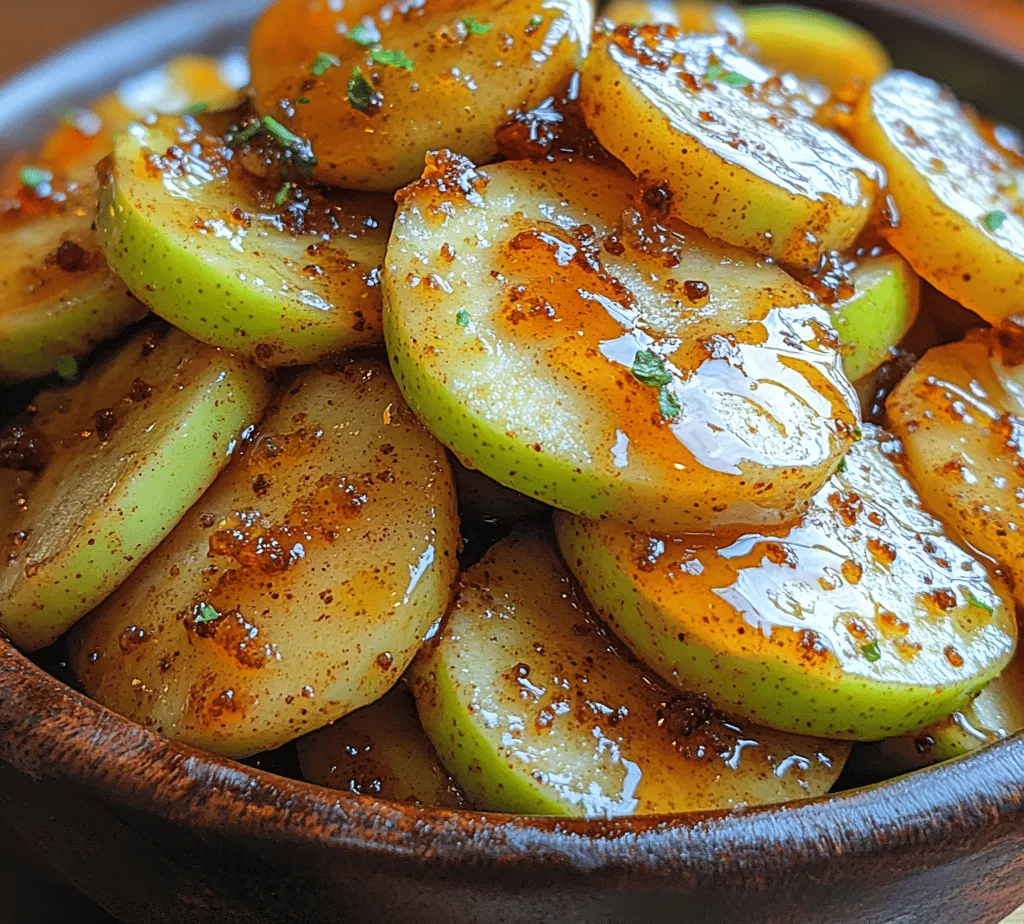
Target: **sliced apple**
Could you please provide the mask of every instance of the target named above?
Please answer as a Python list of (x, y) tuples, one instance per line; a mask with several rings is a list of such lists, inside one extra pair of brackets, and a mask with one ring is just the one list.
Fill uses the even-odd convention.
[(311, 781), (335, 789), (413, 805), (456, 809), (465, 807), (465, 799), (440, 762), (420, 723), (411, 694), (405, 684), (398, 684), (379, 700), (300, 740), (298, 750), (303, 775)]
[(264, 367), (308, 364), (337, 351), (380, 341), (379, 267), (383, 260), (393, 207), (383, 199), (352, 193), (325, 193), (294, 177), (284, 182), (281, 173), (293, 152), (263, 124), (251, 118), (224, 116), (205, 119), (163, 119), (120, 135), (101, 192), (98, 227), (106, 259), (134, 293), (156, 313), (201, 341), (246, 354)]
[(720, 715), (704, 697), (672, 694), (617, 652), (576, 592), (548, 537), (538, 534), (516, 534), (498, 544), (464, 576), (460, 593), (443, 629), (415, 661), (411, 680), (422, 722), (443, 761), (476, 808), (542, 815), (602, 817), (693, 811), (780, 802), (828, 792), (848, 754), (849, 745), (754, 728)]
[(815, 497), (809, 510), (790, 527), (744, 535), (695, 536), (673, 539), (630, 533), (614, 525), (558, 516), (556, 526), (560, 549), (590, 602), (644, 662), (683, 690), (705, 692), (725, 709), (774, 728), (832, 738), (870, 740), (914, 732), (961, 708), (1006, 666), (1015, 648), (1017, 627), (1007, 589), (987, 574), (985, 567), (948, 538), (941, 524), (922, 509), (919, 499), (892, 459), (899, 446), (868, 425), (863, 440), (851, 447), (845, 465)]
[(50, 644), (125, 581), (202, 494), (229, 460), (242, 431), (258, 419), (270, 394), (263, 374), (244, 360), (203, 345), (162, 324), (154, 322), (105, 361), (96, 365), (75, 385), (47, 389), (37, 397), (29, 412), (0, 433), (0, 478), (18, 472), (32, 475), (0, 515), (5, 528), (0, 544), (0, 627), (23, 650), (31, 651)]
[(286, 387), (263, 420), (256, 435), (171, 534), (124, 585), (83, 623), (69, 639), (70, 663), (85, 692), (103, 704), (164, 736), (228, 756), (247, 756), (273, 748), (323, 726), (379, 698), (397, 682), (428, 630), (446, 611), (457, 569), (458, 521), (446, 452), (409, 413), (385, 365), (377, 361), (358, 361), (333, 371), (311, 369)]
[(430, 430), (469, 465), (504, 485), (559, 508), (670, 532), (789, 519), (825, 481), (854, 437), (858, 415), (855, 393), (841, 372), (839, 346), (826, 310), (778, 267), (706, 236), (658, 212), (618, 165), (507, 162), (479, 170), (447, 151), (433, 158), (424, 179), (403, 191), (384, 274), (386, 340), (396, 376), (408, 401)]

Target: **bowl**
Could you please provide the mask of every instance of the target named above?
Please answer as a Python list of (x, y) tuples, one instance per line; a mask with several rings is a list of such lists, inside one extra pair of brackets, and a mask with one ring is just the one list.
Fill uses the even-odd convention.
[[(174, 744), (113, 714), (46, 673), (0, 638), (0, 816), (74, 885), (121, 920), (143, 924), (326, 924), (551, 922), (589, 924), (676, 922), (710, 924), (995, 924), (1024, 901), (1024, 736), (1018, 736), (963, 759), (878, 785), (789, 806), (616, 821), (567, 821), (412, 808), (320, 788)], [(94, 96), (120, 79), (185, 49), (222, 52), (244, 43), (245, 29), (264, 4), (258, 0), (191, 0), (150, 12), (77, 44), (0, 86), (0, 156), (37, 136), (52, 108)], [(917, 12), (863, 0), (819, 2), (870, 28), (889, 46), (897, 63), (943, 80), (983, 110), (1006, 120), (1019, 114), (1024, 85), (1024, 61)]]

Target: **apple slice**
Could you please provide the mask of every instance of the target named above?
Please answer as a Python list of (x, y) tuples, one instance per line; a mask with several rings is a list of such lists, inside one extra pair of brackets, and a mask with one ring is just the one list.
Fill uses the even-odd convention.
[(421, 719), (443, 762), (476, 808), (527, 814), (603, 817), (683, 812), (782, 802), (828, 792), (849, 753), (849, 745), (755, 728), (722, 716), (705, 697), (671, 693), (615, 649), (576, 592), (548, 537), (540, 534), (515, 534), (497, 545), (463, 577), (462, 589), (442, 630), (414, 663), (411, 681)]
[(32, 474), (0, 512), (0, 626), (21, 649), (31, 651), (48, 645), (119, 586), (170, 531), (228, 462), (242, 431), (258, 419), (270, 395), (264, 374), (242, 359), (201, 344), (161, 323), (150, 324), (105, 361), (93, 366), (79, 384), (42, 391), (27, 414), (0, 433), (0, 478), (9, 478), (12, 472)]
[(341, 350), (380, 342), (379, 267), (383, 260), (393, 206), (382, 199), (351, 193), (323, 192), (297, 179), (284, 181), (281, 174), (293, 152), (280, 140), (288, 135), (276, 135), (262, 123), (238, 114), (197, 119), (162, 119), (120, 135), (101, 192), (98, 228), (106, 259), (134, 293), (156, 313), (201, 341), (246, 354), (265, 367), (307, 364)]
[(407, 687), (401, 682), (377, 701), (356, 711), (327, 727), (300, 739), (297, 746), (303, 775), (311, 781), (335, 789), (413, 805), (456, 809), (465, 807), (465, 799), (440, 762), (420, 723), (412, 697)]
[(941, 524), (922, 509), (918, 497), (892, 458), (900, 445), (869, 425), (862, 441), (852, 446), (844, 466), (816, 496), (807, 512), (790, 526), (758, 533), (661, 538), (563, 516), (555, 519), (560, 549), (591, 603), (644, 662), (683, 690), (705, 692), (725, 709), (773, 728), (841, 739), (872, 740), (917, 731), (963, 707), (1006, 666), (1014, 651), (1018, 629), (1008, 591), (947, 536)]
[(457, 570), (458, 524), (451, 474), (444, 450), (409, 413), (385, 364), (367, 359), (332, 370), (309, 370), (286, 386), (261, 423), (257, 434), (135, 575), (87, 619), (69, 639), (70, 665), (88, 694), (110, 708), (170, 738), (229, 756), (246, 756), (271, 749), (325, 725), (379, 698), (396, 683), (429, 629), (446, 611)]

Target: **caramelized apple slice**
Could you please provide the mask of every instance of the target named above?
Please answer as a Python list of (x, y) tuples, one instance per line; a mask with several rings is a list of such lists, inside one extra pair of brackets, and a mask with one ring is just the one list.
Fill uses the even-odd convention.
[(705, 697), (670, 693), (631, 660), (620, 656), (577, 594), (548, 537), (521, 533), (499, 543), (464, 577), (462, 589), (440, 635), (426, 647), (413, 666), (412, 681), (421, 719), (441, 758), (477, 808), (528, 814), (598, 817), (669, 813), (781, 802), (828, 792), (849, 752), (849, 745), (754, 728), (721, 715)]
[(640, 658), (680, 689), (705, 692), (729, 711), (774, 728), (832, 738), (870, 740), (916, 731), (966, 705), (1010, 661), (1018, 630), (1007, 590), (987, 574), (985, 567), (950, 540), (939, 523), (922, 509), (917, 496), (890, 456), (899, 448), (870, 426), (850, 451), (845, 466), (816, 496), (809, 510), (791, 526), (753, 534), (664, 538), (626, 532), (619, 527), (564, 517), (555, 520), (560, 549), (587, 597)]
[(476, 170), (462, 158), (445, 152), (433, 158), (424, 179), (403, 192), (385, 269), (385, 334), (393, 367), (408, 402), (433, 433), (471, 466), (506, 486), (562, 509), (670, 532), (790, 519), (828, 477), (855, 436), (858, 415), (855, 395), (840, 369), (839, 345), (825, 309), (778, 267), (708, 237), (660, 213), (657, 192), (637, 196), (628, 173), (613, 165), (516, 162)]
[(256, 422), (270, 394), (263, 374), (244, 360), (206, 346), (160, 323), (151, 324), (105, 361), (94, 366), (78, 384), (48, 389), (38, 396), (29, 412), (0, 433), (0, 479), (7, 480), (14, 473), (26, 480), (0, 513), (0, 627), (23, 651), (45, 647), (117, 588), (164, 538), (227, 463), (242, 430)]
[(811, 120), (815, 110), (802, 96), (790, 92), (775, 74), (739, 52), (728, 36), (686, 35), (675, 26), (621, 26), (598, 35), (582, 70), (581, 103), (588, 125), (607, 149), (647, 182), (666, 187), (669, 211), (713, 237), (796, 266), (814, 265), (825, 252), (848, 249), (868, 221), (880, 179), (879, 169), (838, 136)]
[(70, 664), (85, 690), (102, 704), (170, 738), (230, 756), (249, 755), (281, 745), (377, 699), (395, 684), (430, 628), (446, 610), (457, 566), (458, 525), (451, 475), (444, 450), (412, 418), (384, 364), (362, 360), (333, 371), (309, 370), (285, 388), (262, 422), (257, 435), (132, 578), (88, 618), (70, 639)]

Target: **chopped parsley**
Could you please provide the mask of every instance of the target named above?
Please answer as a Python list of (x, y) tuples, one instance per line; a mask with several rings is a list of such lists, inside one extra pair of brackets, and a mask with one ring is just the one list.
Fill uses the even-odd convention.
[(376, 29), (363, 24), (360, 24), (347, 32), (346, 37), (362, 47), (368, 48), (376, 44), (380, 41), (380, 36)]
[(225, 140), (230, 145), (237, 145), (249, 141), (263, 130), (262, 122), (255, 120), (238, 127), (232, 127), (226, 135)]
[(59, 377), (68, 381), (73, 381), (77, 379), (79, 372), (77, 360), (73, 355), (67, 354), (57, 358), (54, 365), (54, 370)]
[(840, 460), (837, 470), (840, 473), (845, 473), (847, 470), (847, 461), (845, 457)]
[(52, 172), (44, 168), (26, 165), (22, 167), (19, 173), (19, 179), (24, 186), (34, 189), (49, 183), (53, 180), (53, 176)]
[(182, 116), (194, 116), (202, 114), (208, 111), (210, 107), (208, 102), (195, 102), (182, 110)]
[(288, 129), (273, 116), (265, 115), (261, 120), (262, 130), (274, 138), (285, 148), (302, 152), (303, 148), (308, 147), (308, 142)]
[(754, 82), (749, 78), (737, 72), (729, 71), (721, 75), (720, 82), (729, 86), (736, 87), (743, 87), (751, 85)]
[(877, 642), (874, 641), (862, 646), (861, 651), (868, 662), (875, 663), (881, 659), (881, 653), (880, 648)]
[(296, 103), (300, 105), (306, 105), (311, 102), (311, 98), (308, 96), (301, 96), (297, 98)]
[(275, 206), (279, 207), (283, 206), (292, 187), (291, 182), (285, 182), (277, 192), (274, 198), (274, 202)]
[(647, 350), (639, 350), (636, 355), (631, 370), (634, 377), (642, 384), (649, 387), (660, 388), (672, 382), (672, 376), (666, 367), (664, 359), (651, 351)]
[(528, 27), (532, 28), (536, 27), (542, 24), (544, 20), (544, 17), (540, 15), (535, 15), (529, 20)]
[(665, 419), (670, 421), (678, 419), (681, 413), (681, 406), (675, 393), (667, 386), (663, 386), (659, 392), (659, 411)]
[(359, 111), (366, 112), (373, 100), (374, 92), (373, 86), (357, 65), (353, 70), (348, 82), (347, 91), (347, 99), (351, 106)]
[(470, 33), (474, 35), (483, 35), (491, 31), (495, 25), (488, 23), (481, 23), (472, 17), (465, 17), (462, 21)]
[(1000, 229), (1007, 218), (1007, 214), (1000, 210), (994, 210), (987, 213), (983, 218), (983, 222), (987, 229), (994, 232)]
[(991, 616), (994, 612), (994, 607), (991, 605), (984, 602), (973, 594), (973, 593), (968, 587), (966, 590), (966, 594), (971, 605), (983, 610)]
[(206, 624), (215, 621), (222, 616), (214, 607), (205, 602), (200, 604), (195, 608), (193, 618), (196, 625)]
[(708, 66), (704, 76), (705, 80), (711, 83), (716, 82), (720, 77), (723, 71), (722, 64), (714, 63)]
[(321, 76), (332, 67), (340, 66), (341, 62), (338, 57), (330, 53), (322, 51), (318, 53), (311, 66), (311, 72), (316, 76)]
[(413, 61), (402, 51), (388, 51), (380, 49), (373, 49), (370, 53), (371, 60), (377, 64), (396, 67), (408, 70), (413, 70)]
[(470, 315), (468, 311), (463, 309), (456, 314), (456, 324), (461, 327), (468, 327), (470, 322)]

